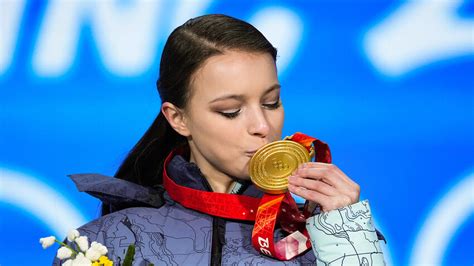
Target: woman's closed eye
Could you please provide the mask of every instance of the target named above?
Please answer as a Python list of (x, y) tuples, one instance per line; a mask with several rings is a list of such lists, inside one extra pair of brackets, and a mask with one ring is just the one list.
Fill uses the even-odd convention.
[[(219, 114), (227, 118), (231, 119), (235, 118), (240, 114), (242, 109), (238, 109), (226, 111), (218, 111)], [(279, 98), (277, 101), (269, 103), (266, 103), (262, 104), (263, 107), (269, 110), (274, 110), (279, 108), (280, 106), (281, 108), (281, 102)]]
[(278, 100), (272, 103), (267, 103), (263, 104), (264, 107), (271, 110), (277, 109), (281, 106), (281, 102), (279, 98)]
[(235, 109), (237, 110), (225, 111), (219, 111), (218, 113), (225, 117), (230, 119), (235, 118), (238, 116), (241, 110), (242, 109)]

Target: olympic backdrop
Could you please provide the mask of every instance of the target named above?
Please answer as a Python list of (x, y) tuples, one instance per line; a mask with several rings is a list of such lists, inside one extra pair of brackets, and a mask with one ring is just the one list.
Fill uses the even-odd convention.
[(126, 154), (143, 134), (159, 111), (160, 103), (155, 87), (161, 50), (169, 33), (188, 18), (207, 13), (224, 13), (249, 21), (262, 30), (279, 51), (278, 66), (286, 114), (285, 135), (300, 131), (322, 139), (330, 145), (336, 165), (362, 186), (362, 198), (370, 200), (376, 224), (389, 241), (385, 251), (387, 260), (392, 265), (420, 264), (472, 265), (474, 261), (474, 159), (474, 94), (474, 2), (457, 0), (409, 1), (182, 1), (44, 1), (0, 0), (0, 265), (48, 265), (55, 254), (55, 248), (43, 251), (37, 239), (51, 234), (63, 239), (67, 231), (99, 216), (99, 201), (78, 191), (65, 175), (73, 173), (99, 173), (112, 175)]

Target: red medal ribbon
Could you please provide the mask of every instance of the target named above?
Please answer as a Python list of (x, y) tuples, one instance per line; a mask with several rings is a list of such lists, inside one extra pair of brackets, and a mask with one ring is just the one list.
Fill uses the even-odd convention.
[[(257, 250), (266, 255), (282, 260), (289, 260), (310, 248), (311, 244), (307, 230), (305, 226), (305, 220), (309, 217), (309, 213), (301, 213), (289, 191), (281, 195), (264, 194), (258, 210), (254, 227), (252, 234), (252, 244)], [(302, 144), (310, 153), (312, 146), (316, 153), (316, 161), (320, 162), (331, 163), (331, 156), (329, 148), (327, 144), (315, 138), (313, 138), (301, 133), (296, 133), (288, 139)], [(278, 221), (282, 229), (290, 234), (284, 238), (275, 243), (274, 238), (274, 229)]]
[[(163, 177), (163, 185), (171, 198), (185, 207), (214, 216), (230, 219), (252, 221), (256, 221), (252, 233), (252, 243), (256, 250), (268, 256), (274, 257), (280, 260), (289, 260), (312, 247), (305, 225), (305, 221), (308, 217), (308, 214), (300, 212), (293, 198), (289, 192), (277, 195), (265, 194), (261, 199), (243, 195), (209, 192), (193, 189), (176, 184), (167, 174), (166, 167), (177, 152), (176, 150), (170, 153), (164, 162)], [(329, 148), (327, 144), (315, 138), (313, 138), (301, 133), (296, 133), (288, 139), (302, 144), (309, 152), (312, 146), (316, 152), (315, 161), (320, 162), (331, 163), (331, 156)], [(275, 243), (274, 238), (274, 233), (277, 222), (283, 230), (291, 234)]]
[(185, 207), (211, 215), (229, 219), (233, 219), (250, 221), (254, 221), (260, 200), (259, 198), (241, 195), (212, 192), (203, 191), (190, 188), (176, 184), (167, 174), (166, 167), (177, 151), (172, 151), (165, 160), (163, 172), (163, 184), (167, 192), (172, 199)]

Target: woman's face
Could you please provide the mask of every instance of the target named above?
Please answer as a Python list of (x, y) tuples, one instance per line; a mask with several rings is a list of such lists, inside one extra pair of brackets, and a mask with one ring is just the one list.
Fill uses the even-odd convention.
[(257, 149), (270, 142), (281, 139), (281, 134), (284, 117), (284, 111), (280, 99), (280, 87), (274, 62), (270, 54), (227, 51), (223, 54), (211, 57), (194, 73), (191, 85), (191, 97), (184, 111), (185, 123), (189, 134), (188, 139), (191, 151), (191, 160), (197, 164), (205, 176), (212, 176), (216, 178), (235, 177), (241, 179), (248, 179), (248, 165), (250, 159)]

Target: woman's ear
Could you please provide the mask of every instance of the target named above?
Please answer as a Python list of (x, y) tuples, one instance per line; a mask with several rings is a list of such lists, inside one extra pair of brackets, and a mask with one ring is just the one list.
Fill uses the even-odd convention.
[(169, 102), (164, 102), (161, 107), (161, 111), (171, 126), (176, 132), (185, 137), (186, 137), (190, 136), (190, 132), (186, 123), (186, 118), (183, 110), (182, 110), (173, 104)]

